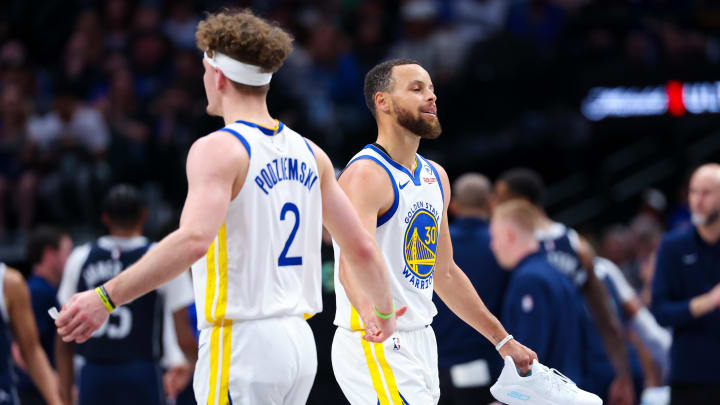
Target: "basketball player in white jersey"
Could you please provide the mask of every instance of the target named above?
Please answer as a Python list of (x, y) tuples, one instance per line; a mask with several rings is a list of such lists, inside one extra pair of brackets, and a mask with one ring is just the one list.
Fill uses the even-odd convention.
[(200, 340), (194, 383), (196, 399), (201, 404), (305, 404), (311, 388), (317, 365), (314, 339), (303, 315), (321, 312), (321, 271), (320, 254), (321, 232), (323, 224), (343, 248), (352, 272), (382, 318), (377, 317), (378, 330), (366, 339), (375, 342), (384, 340), (395, 330), (396, 317), (407, 308), (394, 311), (385, 263), (375, 241), (362, 225), (350, 202), (336, 182), (331, 162), (322, 150), (269, 115), (266, 100), (270, 80), (293, 48), (288, 33), (247, 11), (211, 14), (199, 24), (196, 36), (199, 48), (204, 51), (204, 81), (210, 114), (223, 117), (227, 126), (193, 143), (186, 163), (189, 189), (178, 230), (170, 234), (133, 265), (97, 290), (76, 294), (64, 305), (56, 326), (65, 341), (83, 342), (108, 318), (108, 311), (154, 289), (192, 266)]
[(342, 390), (352, 404), (434, 404), (440, 399), (436, 340), (430, 324), (436, 311), (431, 299), (434, 290), (453, 312), (492, 342), (503, 357), (511, 356), (520, 370), (527, 371), (536, 354), (511, 338), (497, 319), (489, 312), (466, 276), (453, 260), (452, 247), (447, 225), (447, 209), (451, 197), (448, 177), (443, 168), (417, 154), (420, 140), (437, 138), (441, 132), (435, 101), (434, 88), (428, 72), (412, 60), (396, 59), (377, 64), (365, 77), (365, 99), (378, 124), (378, 142), (367, 146), (353, 158), (339, 178), (339, 183), (355, 206), (366, 230), (375, 236), (388, 264), (393, 299), (396, 305), (407, 305), (409, 309), (406, 315), (398, 319), (398, 331), (383, 344), (370, 344), (361, 338), (365, 332), (375, 330), (372, 304), (357, 286), (357, 280), (345, 266), (347, 260), (345, 248), (336, 245), (336, 290), (337, 310), (335, 323), (338, 327), (333, 343), (332, 356), (334, 372)]

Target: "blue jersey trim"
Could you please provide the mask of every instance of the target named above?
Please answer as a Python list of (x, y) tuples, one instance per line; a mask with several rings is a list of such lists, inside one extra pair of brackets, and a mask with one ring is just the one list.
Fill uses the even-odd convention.
[(417, 186), (421, 185), (420, 176), (422, 165), (422, 160), (416, 158), (417, 164), (414, 175), (405, 167), (401, 165), (388, 156), (387, 154), (375, 146), (371, 144), (364, 147), (363, 149), (370, 149), (378, 153), (388, 163), (397, 169), (405, 173), (413, 182)]
[(315, 154), (311, 146), (307, 140), (307, 139), (303, 137), (303, 139), (305, 142), (308, 148), (312, 154), (314, 157), (315, 155)]
[(242, 120), (238, 120), (234, 123), (239, 123), (245, 125), (255, 128), (259, 130), (264, 134), (268, 136), (272, 136), (282, 131), (284, 127), (284, 124), (278, 120), (277, 128), (270, 128), (251, 122)]
[(233, 402), (229, 391), (228, 390), (228, 395), (229, 405), (233, 405)]
[(248, 155), (248, 157), (251, 157), (251, 149), (249, 144), (245, 138), (240, 134), (236, 131), (229, 128), (223, 128), (219, 131), (224, 131), (229, 133), (233, 135), (240, 140), (240, 141), (244, 146), (247, 151)]
[(394, 200), (392, 205), (389, 210), (382, 215), (377, 221), (377, 227), (379, 227), (388, 221), (394, 214), (396, 212), (399, 205), (399, 192), (397, 184), (394, 180), (393, 176), (390, 170), (379, 160), (373, 156), (363, 155), (364, 156), (359, 156), (352, 160), (347, 164), (346, 168), (356, 161), (362, 159), (368, 159), (373, 161), (382, 167), (387, 173), (389, 177), (393, 187), (394, 193)]
[(433, 173), (437, 180), (438, 185), (440, 189), (441, 195), (444, 204), (444, 192), (441, 178), (440, 177), (438, 172), (432, 163), (428, 162), (424, 157), (420, 156), (422, 160), (424, 160), (429, 167), (431, 168)]

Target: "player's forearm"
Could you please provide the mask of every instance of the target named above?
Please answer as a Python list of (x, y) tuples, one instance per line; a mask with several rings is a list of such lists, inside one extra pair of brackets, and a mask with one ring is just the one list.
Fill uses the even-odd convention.
[(55, 352), (57, 371), (59, 379), (59, 390), (61, 398), (67, 405), (72, 402), (72, 388), (74, 381), (74, 370), (73, 361), (74, 343), (67, 343), (58, 338), (55, 345)]
[(587, 301), (589, 308), (592, 313), (602, 337), (611, 362), (617, 375), (627, 375), (630, 371), (624, 335), (618, 317), (611, 309), (609, 305), (609, 298), (604, 287), (600, 282), (596, 280), (598, 282), (590, 282), (587, 287), (586, 292)]
[(157, 288), (161, 285), (171, 280), (187, 269), (206, 253), (211, 242), (205, 236), (194, 233), (186, 229), (181, 228), (170, 234), (160, 242), (136, 263), (105, 284), (108, 294), (116, 306), (122, 305), (135, 299)]
[(359, 242), (349, 250), (344, 259), (349, 266), (344, 266), (344, 271), (350, 270), (359, 290), (363, 293), (378, 310), (383, 313), (391, 313), (393, 309), (392, 298), (389, 283), (388, 272), (385, 265), (384, 259), (379, 250), (376, 242), (368, 235), (367, 240)]
[(465, 274), (455, 265), (451, 264), (447, 274), (439, 274), (435, 276), (434, 283), (435, 291), (449, 308), (460, 318), (479, 332), (494, 345), (498, 344), (508, 334), (498, 319), (489, 311)]
[(55, 375), (41, 346), (38, 344), (23, 354), (28, 368), (28, 372), (36, 386), (47, 403), (51, 405), (62, 405), (60, 398), (57, 378)]
[(357, 311), (363, 321), (368, 319), (373, 316), (372, 301), (368, 297), (359, 287), (357, 282), (348, 271), (347, 264), (344, 256), (341, 256), (339, 269), (339, 279), (347, 297), (351, 304)]

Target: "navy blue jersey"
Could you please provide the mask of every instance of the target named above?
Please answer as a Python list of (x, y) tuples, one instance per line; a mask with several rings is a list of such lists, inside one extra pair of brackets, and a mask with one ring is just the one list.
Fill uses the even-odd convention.
[[(105, 323), (97, 330), (87, 342), (76, 346), (76, 353), (84, 357), (88, 362), (103, 363), (118, 363), (136, 360), (157, 361), (161, 356), (162, 330), (164, 311), (162, 298), (157, 291), (153, 291), (127, 304), (116, 308)], [(152, 245), (147, 239), (142, 237), (127, 239), (103, 237), (95, 243), (77, 248), (69, 259), (59, 295), (60, 301), (64, 301), (76, 292), (92, 289), (103, 284), (137, 261), (147, 252)]]
[(7, 305), (4, 293), (4, 283), (6, 268), (5, 264), (0, 261), (0, 405), (17, 404), (19, 403), (15, 389), (15, 377), (12, 364), (12, 358), (10, 353), (11, 339), (9, 316), (7, 309)]
[(502, 312), (502, 322), (508, 332), (525, 345), (536, 352), (541, 362), (549, 367), (555, 368), (577, 382), (582, 379), (581, 322), (582, 301), (577, 290), (572, 284), (569, 279), (553, 268), (543, 252), (535, 252), (522, 260), (513, 270), (505, 297)]
[(572, 280), (577, 287), (582, 287), (587, 280), (587, 270), (583, 267), (582, 262), (578, 253), (579, 242), (580, 243), (578, 234), (573, 230), (559, 223), (554, 223), (550, 226), (536, 231), (536, 237), (540, 245), (541, 252), (545, 253), (549, 262), (556, 268)]

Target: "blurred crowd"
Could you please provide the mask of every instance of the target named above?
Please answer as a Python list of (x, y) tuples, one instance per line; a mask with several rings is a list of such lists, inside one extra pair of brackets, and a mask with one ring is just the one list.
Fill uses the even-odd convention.
[[(206, 115), (200, 54), (195, 46), (194, 31), (203, 12), (228, 5), (250, 7), (278, 22), (295, 35), (295, 50), (274, 80), (269, 99), (271, 112), (280, 120), (324, 146), (339, 166), (372, 135), (375, 127), (363, 103), (361, 88), (365, 72), (375, 63), (389, 57), (414, 57), (432, 74), (438, 90), (440, 115), (448, 138), (428, 146), (427, 153), (444, 162), (451, 175), (481, 165), (483, 154), (499, 151), (530, 166), (541, 163), (521, 152), (527, 147), (570, 148), (591, 143), (587, 126), (572, 107), (578, 91), (594, 82), (606, 83), (634, 76), (643, 81), (674, 71), (711, 69), (720, 59), (720, 46), (716, 36), (720, 20), (705, 1), (476, 0), (332, 1), (244, 1), (79, 0), (75, 1), (5, 2), (0, 8), (0, 241), (18, 240), (37, 222), (52, 222), (89, 235), (98, 229), (98, 197), (112, 184), (123, 182), (139, 185), (147, 195), (152, 213), (148, 232), (159, 237), (174, 220), (185, 192), (184, 163), (188, 147), (195, 139), (217, 128), (221, 122)], [(550, 180), (568, 165), (580, 165), (576, 160), (560, 159), (547, 165)], [(461, 143), (460, 159), (448, 159)], [(538, 117), (538, 108), (548, 112)]]

